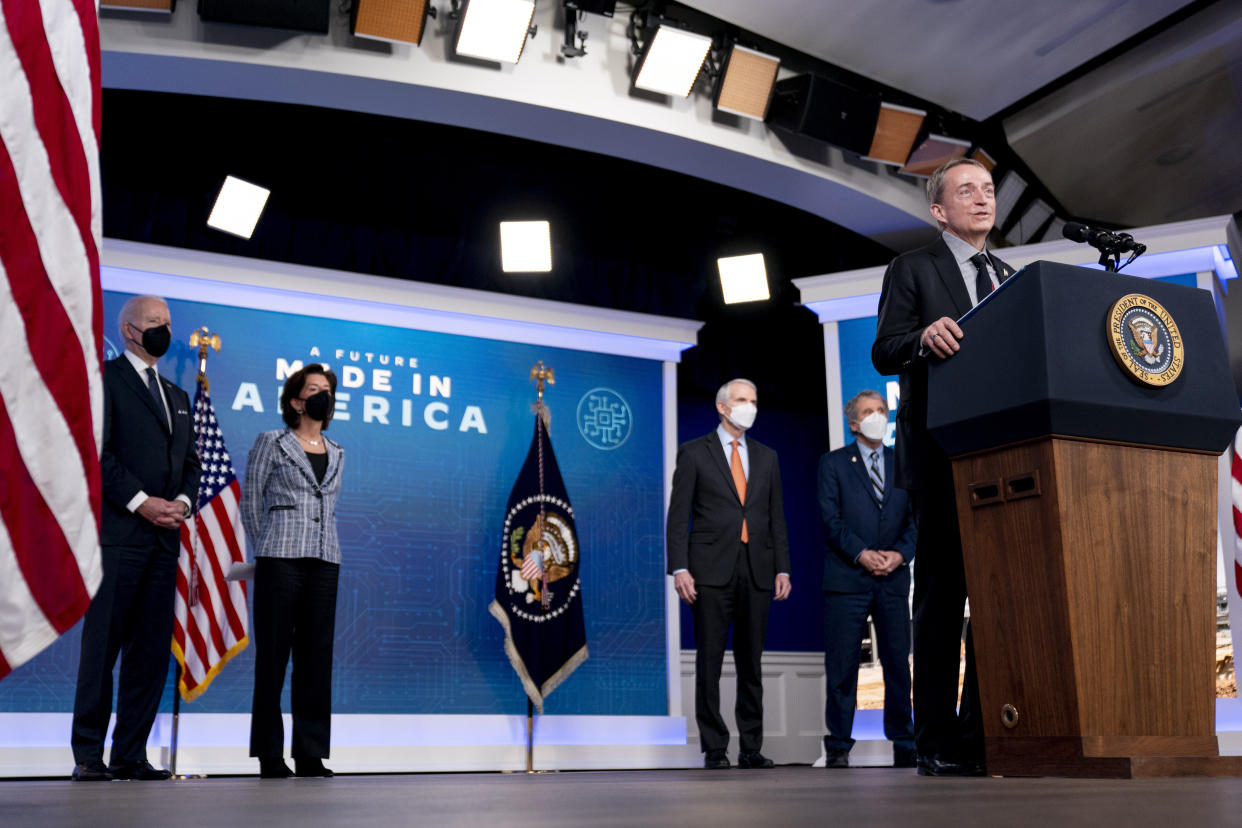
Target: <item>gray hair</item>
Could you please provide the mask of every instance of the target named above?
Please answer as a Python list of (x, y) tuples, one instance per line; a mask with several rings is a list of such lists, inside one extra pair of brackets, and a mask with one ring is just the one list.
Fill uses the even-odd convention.
[(857, 422), (857, 412), (859, 404), (863, 398), (874, 398), (880, 400), (887, 412), (887, 403), (885, 399), (878, 391), (870, 389), (865, 389), (854, 395), (845, 405), (845, 414), (849, 422)]
[(716, 403), (722, 403), (727, 404), (729, 399), (729, 390), (732, 385), (738, 383), (748, 385), (757, 396), (757, 386), (751, 381), (744, 378), (735, 378), (722, 385), (717, 392), (716, 397)]
[(927, 182), (926, 193), (929, 205), (942, 203), (941, 199), (943, 195), (944, 180), (948, 171), (955, 167), (969, 164), (976, 166), (990, 174), (986, 165), (972, 158), (960, 157), (948, 161), (933, 172)]
[(132, 324), (138, 319), (139, 309), (144, 302), (155, 301), (167, 306), (167, 302), (162, 297), (151, 295), (140, 295), (129, 298), (122, 306), (117, 317), (117, 330), (120, 337), (125, 340), (124, 325), (128, 323)]

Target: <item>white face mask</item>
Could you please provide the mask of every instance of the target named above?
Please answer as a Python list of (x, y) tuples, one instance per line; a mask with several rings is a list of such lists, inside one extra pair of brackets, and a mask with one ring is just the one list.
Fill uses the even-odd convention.
[(755, 404), (747, 402), (732, 406), (729, 416), (730, 421), (739, 428), (743, 430), (749, 429), (753, 424), (757, 415), (757, 408)]
[(858, 431), (866, 438), (874, 442), (881, 442), (887, 431), (888, 421), (887, 415), (876, 410), (859, 422)]

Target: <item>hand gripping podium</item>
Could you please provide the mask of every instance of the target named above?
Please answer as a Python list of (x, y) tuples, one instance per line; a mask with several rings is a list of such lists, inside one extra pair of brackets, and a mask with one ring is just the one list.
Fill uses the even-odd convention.
[(1002, 775), (1112, 777), (1242, 774), (1242, 757), (1220, 757), (1215, 734), (1215, 657), (1217, 460), (1242, 422), (1212, 298), (1205, 290), (1040, 261), (1013, 277), (963, 320), (962, 351), (929, 369), (928, 427), (952, 460), (964, 553), (989, 773)]

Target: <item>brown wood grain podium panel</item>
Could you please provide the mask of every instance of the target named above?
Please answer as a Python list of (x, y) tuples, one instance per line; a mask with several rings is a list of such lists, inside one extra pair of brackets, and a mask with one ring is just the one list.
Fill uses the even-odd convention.
[(958, 457), (953, 462), (971, 609), (989, 773), (1004, 775), (1132, 776), (1141, 775), (1231, 775), (1242, 770), (1242, 761), (1217, 756), (1214, 697), (1216, 460), (1213, 454), (1053, 437)]

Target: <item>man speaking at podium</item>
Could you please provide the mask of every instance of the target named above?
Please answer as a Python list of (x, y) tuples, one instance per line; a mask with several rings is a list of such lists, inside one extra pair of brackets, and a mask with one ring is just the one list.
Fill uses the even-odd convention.
[(918, 534), (914, 572), (913, 706), (918, 773), (931, 776), (967, 776), (984, 774), (983, 731), (976, 707), (978, 694), (971, 635), (967, 630), (965, 683), (959, 712), (957, 705), (959, 657), (966, 588), (950, 461), (926, 429), (928, 363), (951, 358), (964, 345), (963, 334), (956, 321), (1012, 274), (1012, 269), (984, 249), (995, 220), (995, 192), (990, 172), (977, 161), (959, 157), (936, 169), (926, 185), (930, 212), (941, 228), (941, 237), (928, 246), (897, 256), (885, 271), (871, 360), (879, 373), (900, 375), (900, 403), (897, 413), (895, 485), (909, 492)]

